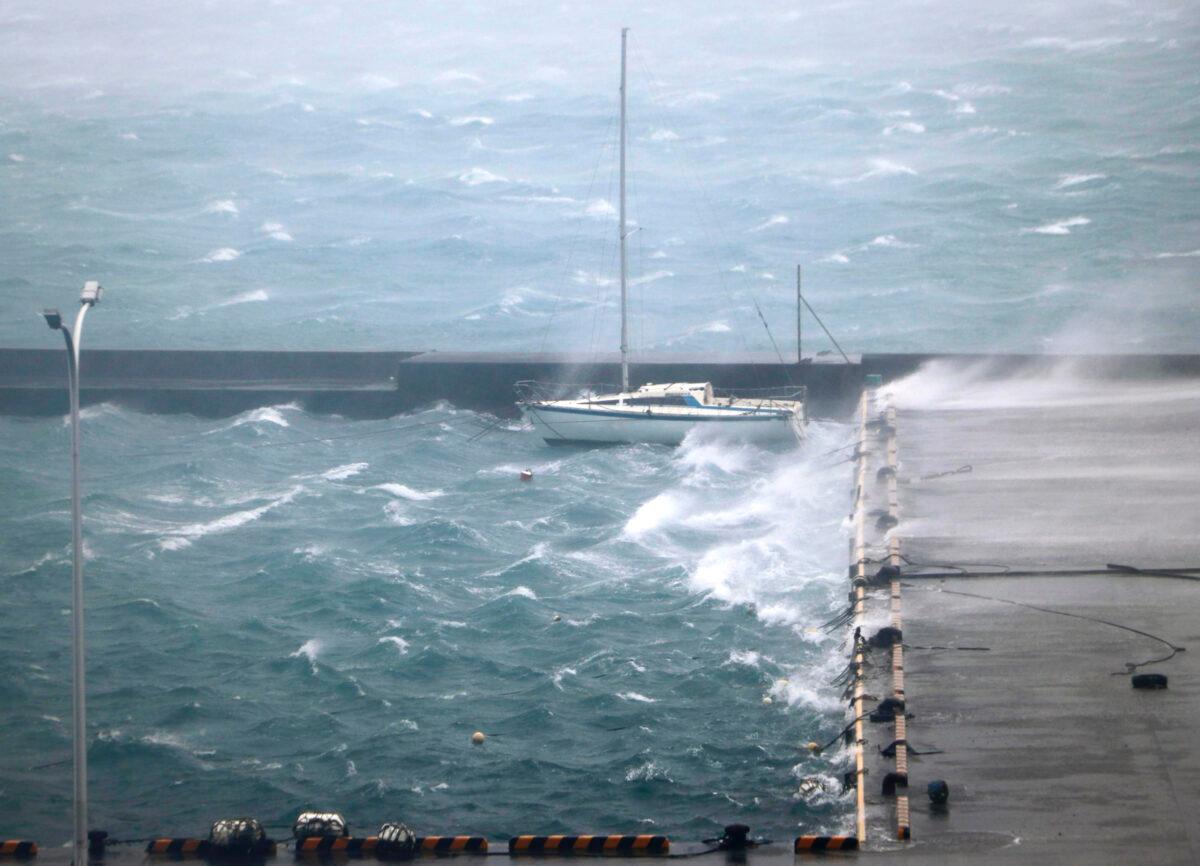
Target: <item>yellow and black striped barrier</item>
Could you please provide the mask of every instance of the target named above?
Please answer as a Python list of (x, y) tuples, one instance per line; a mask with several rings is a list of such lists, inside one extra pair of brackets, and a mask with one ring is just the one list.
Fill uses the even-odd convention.
[(510, 855), (527, 854), (547, 854), (570, 855), (580, 854), (603, 855), (664, 855), (669, 853), (670, 845), (668, 837), (655, 835), (560, 835), (542, 836), (524, 835), (510, 838), (508, 848)]
[(796, 838), (794, 850), (796, 854), (813, 851), (856, 851), (859, 847), (857, 836), (830, 836), (804, 835)]
[(468, 836), (429, 836), (427, 837), (417, 837), (415, 841), (415, 848), (417, 852), (424, 854), (446, 855), (459, 854), (486, 854), (488, 850), (488, 842), (484, 837)]
[(210, 845), (206, 840), (191, 838), (160, 838), (151, 840), (147, 845), (146, 852), (152, 855), (162, 855), (178, 857), (199, 857), (208, 853)]
[(29, 858), (37, 856), (38, 852), (38, 846), (34, 841), (17, 840), (0, 841), (0, 856), (19, 858)]
[(375, 836), (363, 837), (304, 836), (296, 840), (295, 851), (297, 855), (310, 854), (323, 854), (338, 853), (352, 855), (365, 855), (374, 854), (379, 847), (379, 838)]

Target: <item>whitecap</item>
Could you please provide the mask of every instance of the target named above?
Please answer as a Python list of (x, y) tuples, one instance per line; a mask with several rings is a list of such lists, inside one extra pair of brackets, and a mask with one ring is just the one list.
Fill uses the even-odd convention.
[(323, 643), (318, 639), (314, 638), (308, 640), (294, 652), (288, 656), (292, 658), (306, 658), (309, 662), (313, 674), (316, 675), (318, 671), (316, 664), (318, 656), (323, 647)]
[(458, 180), (463, 183), (472, 186), (488, 183), (499, 182), (506, 182), (507, 178), (480, 167), (474, 167), (469, 170), (459, 175)]
[(400, 526), (410, 526), (417, 522), (415, 518), (409, 517), (406, 513), (403, 503), (399, 500), (392, 499), (386, 504), (383, 510), (389, 521), (395, 525)]
[(393, 89), (398, 87), (398, 82), (384, 75), (372, 73), (366, 73), (357, 77), (356, 82), (360, 88), (369, 92), (378, 92)]
[(367, 488), (380, 490), (397, 497), (413, 501), (421, 501), (433, 499), (444, 495), (444, 491), (437, 489), (422, 491), (411, 488), (403, 484), (395, 483), (384, 483)]
[(1080, 174), (1071, 174), (1061, 175), (1058, 181), (1055, 185), (1054, 189), (1064, 189), (1088, 183), (1092, 181), (1106, 179), (1107, 175), (1100, 173), (1084, 173)]
[(922, 124), (914, 122), (904, 122), (887, 126), (883, 131), (883, 135), (892, 135), (898, 132), (904, 132), (914, 134), (925, 133), (926, 127)]
[(448, 122), (453, 126), (463, 126), (472, 125), (489, 126), (494, 123), (494, 119), (486, 116), (463, 116), (454, 118)]
[(179, 550), (190, 546), (195, 540), (210, 534), (231, 530), (257, 520), (270, 511), (293, 501), (304, 488), (297, 485), (286, 493), (255, 508), (234, 512), (208, 522), (188, 524), (171, 530), (167, 537), (160, 540), (159, 544), (162, 550)]
[(292, 241), (293, 237), (286, 229), (283, 225), (277, 222), (267, 221), (262, 224), (259, 228), (260, 232), (266, 234), (272, 239), (282, 241)]
[(849, 180), (849, 182), (859, 182), (875, 178), (880, 178), (900, 176), (914, 176), (918, 173), (913, 169), (905, 165), (886, 159), (878, 158), (869, 160), (870, 167), (868, 171)]
[(777, 214), (772, 216), (760, 224), (749, 230), (751, 232), (758, 232), (776, 226), (789, 224), (790, 220), (788, 216), (784, 214)]
[(628, 520), (622, 533), (631, 539), (638, 540), (653, 532), (657, 531), (676, 521), (683, 510), (683, 503), (677, 493), (665, 492), (654, 497), (641, 505)]
[(670, 129), (656, 129), (650, 136), (650, 140), (655, 142), (674, 141), (679, 140), (679, 135)]
[(915, 245), (901, 241), (891, 234), (876, 236), (870, 243), (870, 246), (894, 248), (911, 248)]
[(221, 213), (233, 215), (235, 216), (239, 214), (239, 209), (235, 201), (231, 199), (226, 199), (211, 202), (204, 209), (204, 213)]
[(207, 263), (227, 262), (235, 260), (241, 256), (241, 252), (234, 248), (230, 247), (224, 247), (210, 251), (201, 261)]
[(617, 697), (627, 701), (647, 703), (656, 703), (657, 699), (632, 691), (617, 693)]
[(386, 636), (378, 639), (378, 644), (390, 644), (396, 647), (400, 655), (407, 654), (409, 642), (398, 636)]
[(1083, 216), (1076, 216), (1032, 228), (1022, 229), (1021, 234), (1036, 233), (1046, 235), (1069, 235), (1072, 228), (1091, 224), (1091, 220)]
[(834, 252), (822, 258), (820, 261), (829, 263), (842, 264), (847, 264), (850, 260), (848, 256), (841, 252)]
[(432, 119), (434, 115), (429, 111), (425, 109), (421, 108), (417, 108), (410, 110), (410, 113), (418, 116), (425, 119)]
[(21, 163), (26, 161), (26, 157), (22, 154), (13, 152), (8, 154), (8, 159), (13, 162), (17, 163)]
[(526, 586), (521, 585), (503, 594), (502, 597), (523, 597), (532, 600), (536, 600), (539, 598), (533, 590)]
[(358, 474), (368, 468), (369, 464), (365, 462), (358, 462), (338, 466), (321, 473), (319, 477), (326, 480), (343, 480)]
[(662, 779), (669, 782), (673, 781), (660, 766), (653, 761), (649, 761), (639, 766), (631, 769), (626, 773), (625, 778), (627, 782), (644, 781), (649, 781), (657, 779)]
[(562, 682), (563, 677), (567, 675), (573, 676), (577, 675), (577, 670), (573, 668), (564, 666), (556, 670), (552, 676), (552, 681), (555, 687), (563, 691)]
[(668, 270), (657, 270), (633, 279), (628, 280), (628, 285), (633, 286), (643, 285), (675, 276), (673, 272)]
[(1200, 257), (1200, 249), (1184, 252), (1164, 252), (1156, 254), (1155, 258), (1161, 259), (1184, 258), (1191, 258)]
[(730, 652), (729, 656), (726, 663), (731, 664), (741, 665), (749, 667), (758, 667), (761, 661), (761, 657), (760, 653), (750, 650), (735, 650)]
[(515, 103), (525, 102), (534, 98), (532, 94), (525, 92), (518, 92), (501, 97), (504, 102)]

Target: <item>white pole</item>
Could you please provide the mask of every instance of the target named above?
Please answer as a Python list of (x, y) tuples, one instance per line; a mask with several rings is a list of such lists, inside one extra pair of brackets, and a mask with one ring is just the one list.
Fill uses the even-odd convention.
[(83, 559), (81, 509), (80, 468), (80, 398), (79, 394), (80, 356), (80, 344), (83, 322), (91, 303), (84, 302), (79, 310), (75, 324), (74, 341), (67, 339), (70, 359), (70, 398), (72, 429), (72, 506), (73, 580), (72, 622), (73, 630), (73, 723), (74, 813), (73, 863), (77, 866), (86, 865), (87, 825), (87, 799), (88, 777), (86, 735), (86, 699), (84, 653), (84, 605), (82, 563)]
[(802, 296), (801, 265), (797, 263), (796, 270), (797, 318), (796, 328), (797, 330), (797, 364), (803, 364), (802, 341)]
[(627, 309), (626, 211), (626, 48), (628, 28), (622, 28), (621, 35), (620, 122), (619, 238), (620, 248), (621, 325), (621, 388), (623, 394), (629, 391)]

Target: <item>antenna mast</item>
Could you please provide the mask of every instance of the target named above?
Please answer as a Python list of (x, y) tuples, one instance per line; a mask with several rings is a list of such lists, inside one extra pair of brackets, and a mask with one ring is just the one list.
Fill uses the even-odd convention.
[(628, 28), (622, 28), (621, 33), (620, 121), (619, 239), (620, 249), (621, 327), (621, 384), (622, 394), (629, 390), (627, 313), (627, 269), (626, 246), (626, 48)]

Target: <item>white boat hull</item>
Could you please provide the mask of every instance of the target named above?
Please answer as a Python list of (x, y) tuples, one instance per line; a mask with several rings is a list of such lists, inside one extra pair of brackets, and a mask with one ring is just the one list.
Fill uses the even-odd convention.
[(649, 443), (678, 446), (693, 428), (701, 428), (704, 432), (743, 440), (764, 441), (796, 439), (802, 436), (802, 429), (795, 416), (774, 414), (751, 416), (741, 414), (671, 417), (662, 414), (646, 416), (633, 413), (614, 413), (559, 409), (543, 406), (525, 405), (525, 414), (537, 433), (551, 444)]

